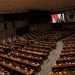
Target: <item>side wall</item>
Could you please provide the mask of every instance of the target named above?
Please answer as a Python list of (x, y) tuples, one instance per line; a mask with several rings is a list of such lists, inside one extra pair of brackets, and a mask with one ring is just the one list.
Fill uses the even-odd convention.
[(22, 20), (24, 21), (19, 20), (21, 21), (12, 21), (8, 22), (10, 21), (5, 22), (1, 22), (0, 25), (0, 32), (1, 36), (0, 34), (0, 39), (11, 37), (12, 35), (15, 36), (16, 34), (16, 30), (17, 28), (21, 28), (27, 26), (27, 20)]

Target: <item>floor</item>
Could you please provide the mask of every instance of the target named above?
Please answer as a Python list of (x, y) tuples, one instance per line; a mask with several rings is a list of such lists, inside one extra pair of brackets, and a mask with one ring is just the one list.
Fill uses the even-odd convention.
[(61, 52), (63, 44), (62, 41), (61, 41), (57, 42), (57, 44), (56, 49), (55, 49), (49, 53), (48, 59), (46, 60), (44, 60), (43, 65), (41, 67), (41, 71), (35, 75), (48, 75), (48, 73), (52, 71), (52, 67), (51, 66), (56, 63), (56, 61), (59, 57), (59, 55)]

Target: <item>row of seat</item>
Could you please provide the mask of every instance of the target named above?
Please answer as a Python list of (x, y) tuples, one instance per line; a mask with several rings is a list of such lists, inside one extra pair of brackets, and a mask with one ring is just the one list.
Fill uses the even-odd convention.
[[(23, 34), (23, 36), (20, 36), (12, 37), (8, 39), (4, 40), (0, 42), (0, 66), (4, 69), (2, 70), (1, 68), (2, 73), (3, 73), (6, 75), (20, 75), (18, 74), (25, 75), (30, 75), (34, 74), (39, 71), (41, 70), (41, 66), (43, 62), (43, 59), (44, 61), (47, 57), (50, 51), (52, 51), (55, 47), (56, 49), (56, 43), (59, 38), (61, 39), (62, 38), (62, 34), (63, 32), (63, 36), (70, 34), (70, 33), (65, 34), (65, 30), (64, 32), (60, 31), (59, 32), (57, 31), (58, 32), (52, 31), (49, 31), (45, 32), (37, 32), (37, 33), (35, 32), (27, 34)], [(5, 72), (9, 72), (7, 73), (5, 74)]]

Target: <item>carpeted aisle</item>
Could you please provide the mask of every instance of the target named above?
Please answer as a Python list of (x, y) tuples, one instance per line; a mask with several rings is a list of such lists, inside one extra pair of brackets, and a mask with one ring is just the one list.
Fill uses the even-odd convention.
[(44, 61), (42, 66), (41, 67), (41, 71), (35, 75), (47, 75), (49, 71), (50, 73), (52, 70), (52, 65), (56, 63), (56, 59), (58, 59), (59, 55), (61, 52), (63, 44), (62, 41), (60, 41), (58, 42), (57, 43), (56, 49), (55, 49), (52, 51), (50, 53), (47, 60)]

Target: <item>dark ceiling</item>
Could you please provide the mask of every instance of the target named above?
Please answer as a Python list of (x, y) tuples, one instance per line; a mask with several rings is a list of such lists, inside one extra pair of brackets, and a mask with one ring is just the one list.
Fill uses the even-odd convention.
[(9, 13), (22, 12), (27, 12), (29, 10), (47, 10), (48, 11), (58, 9), (56, 10), (60, 9), (59, 10), (69, 7), (68, 8), (74, 7), (72, 6), (75, 6), (75, 0), (0, 0), (0, 13)]

